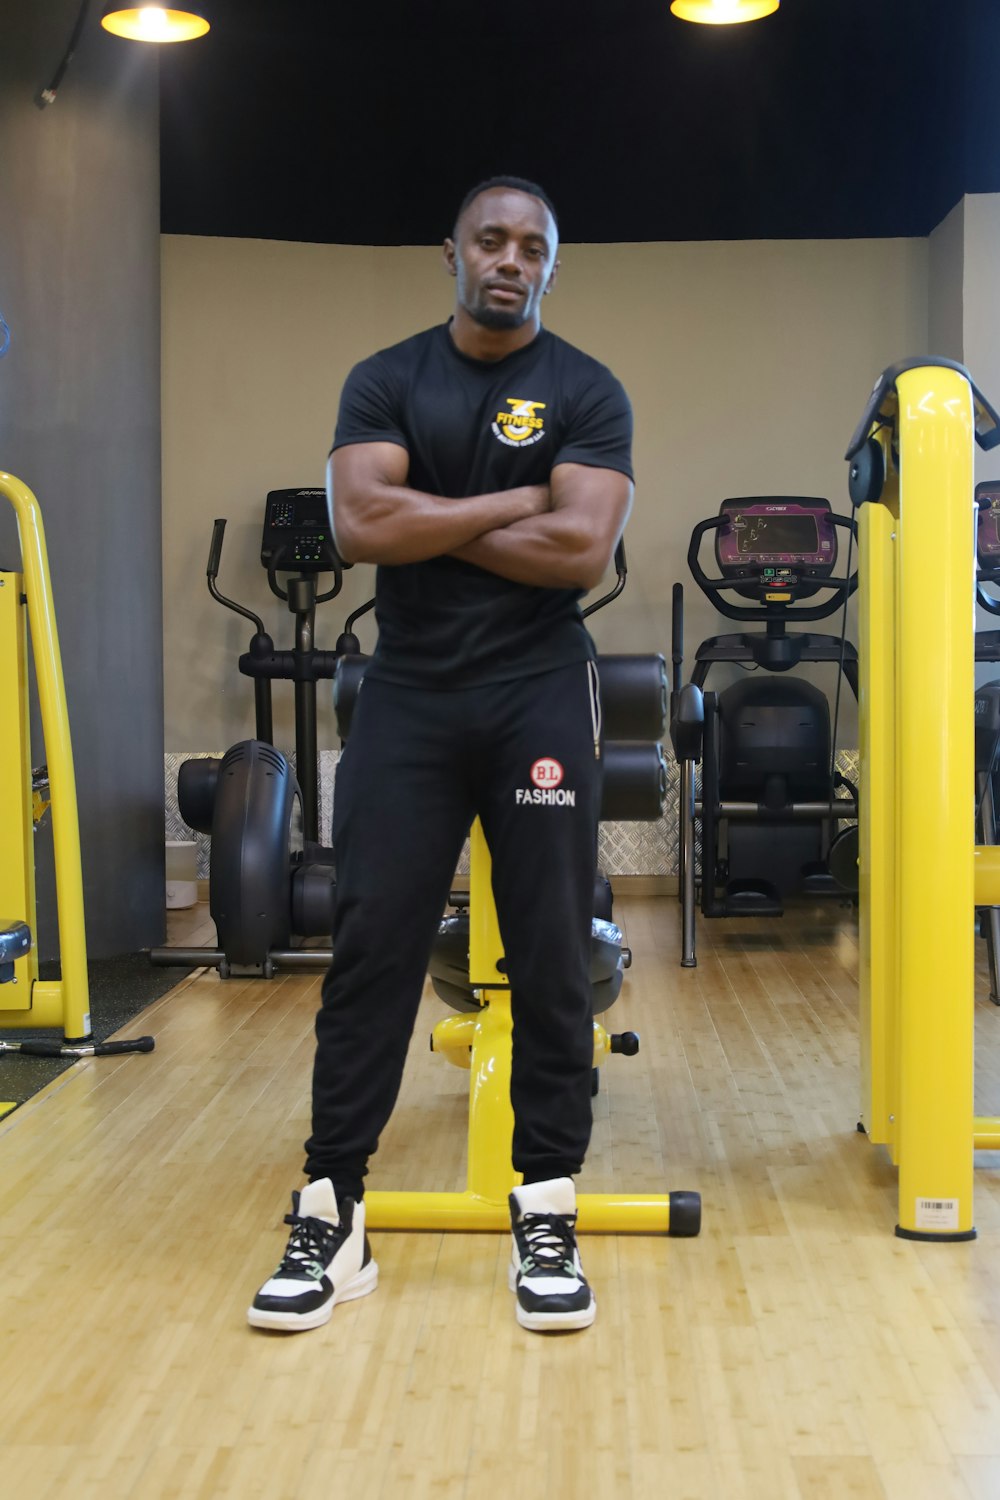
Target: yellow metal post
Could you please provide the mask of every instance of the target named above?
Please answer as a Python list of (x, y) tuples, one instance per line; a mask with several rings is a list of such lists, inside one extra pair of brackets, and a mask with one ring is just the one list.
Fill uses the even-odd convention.
[[(58, 910), (62, 980), (33, 982), (29, 1011), (0, 1011), (0, 1027), (24, 1026), (61, 1027), (67, 1039), (83, 1040), (91, 1034), (78, 812), (70, 730), (42, 518), (35, 495), (19, 480), (0, 470), (0, 490), (16, 511), (21, 550), (23, 581), (35, 667), (52, 802), (55, 879)], [(35, 926), (33, 910), (11, 913)], [(31, 793), (30, 778), (25, 793), (26, 814), (30, 817)]]
[[(32, 809), (32, 781), (29, 720), (27, 635), (20, 573), (0, 573), (0, 779), (0, 920), (23, 920), (34, 928), (35, 910), (34, 836)], [(34, 944), (29, 952), (15, 961), (15, 980), (0, 988), (0, 1007), (15, 1013), (21, 1025), (26, 1025), (25, 1012), (30, 1008), (33, 984), (37, 978), (37, 957)]]
[(512, 1169), (511, 1156), (514, 1120), (510, 1096), (512, 1044), (512, 1018), (509, 986), (502, 971), (503, 949), (492, 886), (492, 859), (479, 819), (475, 821), (471, 834), (470, 865), (470, 984), (479, 991), (484, 1008), (475, 1033), (472, 1053), (468, 1132), (468, 1190), (487, 1201), (506, 1205), (510, 1190), (522, 1180)]
[(970, 381), (957, 370), (930, 365), (902, 371), (897, 377), (900, 472), (897, 610), (897, 739), (899, 1003), (899, 1097), (897, 1131), (899, 1170), (899, 1234), (907, 1238), (973, 1238), (973, 841), (970, 811), (974, 799), (973, 702), (974, 682), (973, 599), (973, 408)]
[(882, 505), (862, 505), (859, 514), (859, 728), (861, 796), (859, 810), (859, 1025), (861, 1041), (861, 1122), (873, 1142), (893, 1144), (897, 1007), (897, 938), (894, 909), (896, 881), (895, 860), (895, 570), (898, 485), (887, 461), (887, 479)]

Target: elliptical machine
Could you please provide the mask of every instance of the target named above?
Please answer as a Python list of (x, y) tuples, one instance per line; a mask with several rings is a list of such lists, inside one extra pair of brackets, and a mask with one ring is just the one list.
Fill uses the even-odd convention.
[[(178, 778), (178, 807), (189, 827), (211, 836), (210, 909), (217, 931), (217, 948), (158, 948), (150, 952), (153, 963), (186, 966), (214, 965), (224, 979), (237, 972), (272, 977), (278, 967), (326, 968), (332, 955), (329, 943), (336, 895), (333, 851), (319, 840), (319, 760), (317, 744), (316, 683), (333, 679), (340, 656), (361, 652), (353, 625), (373, 604), (373, 600), (351, 614), (333, 652), (314, 646), (315, 607), (336, 597), (342, 588), (344, 564), (335, 551), (330, 533), (324, 489), (285, 489), (267, 494), (260, 558), (272, 592), (286, 603), (295, 620), (294, 647), (278, 651), (257, 614), (221, 593), (216, 584), (227, 520), (215, 520), (207, 568), (208, 590), (215, 600), (253, 623), (256, 631), (238, 664), (240, 672), (254, 681), (256, 738), (235, 743), (223, 757), (193, 759), (182, 764)], [(272, 682), (279, 679), (294, 683), (296, 770), (273, 744)], [(303, 946), (303, 939), (327, 938), (326, 946)], [(332, 574), (331, 585), (321, 591), (318, 579)], [(277, 575), (288, 575), (284, 588)]]
[[(703, 916), (781, 916), (785, 899), (793, 894), (840, 894), (856, 885), (856, 829), (837, 834), (840, 819), (857, 819), (857, 790), (834, 769), (829, 709), (825, 694), (801, 679), (785, 680), (780, 676), (806, 662), (835, 663), (844, 678), (858, 697), (857, 649), (843, 637), (788, 631), (788, 620), (811, 622), (831, 616), (857, 588), (857, 572), (836, 577), (838, 527), (853, 533), (854, 521), (834, 514), (826, 499), (792, 496), (725, 499), (718, 514), (693, 528), (687, 560), (695, 581), (716, 608), (733, 620), (764, 622), (764, 631), (714, 636), (699, 645), (690, 682), (683, 686), (683, 586), (674, 584), (671, 737), (681, 776), (679, 835), (683, 967), (696, 966), (694, 914), (698, 886)], [(722, 662), (760, 668), (765, 677), (732, 685), (719, 693), (702, 691), (711, 667)], [(702, 540), (713, 533), (718, 576), (708, 577), (700, 562)], [(696, 825), (700, 824), (701, 868), (696, 870)], [(702, 762), (701, 798), (696, 793), (695, 765)], [(723, 597), (727, 592), (752, 603), (744, 604)]]

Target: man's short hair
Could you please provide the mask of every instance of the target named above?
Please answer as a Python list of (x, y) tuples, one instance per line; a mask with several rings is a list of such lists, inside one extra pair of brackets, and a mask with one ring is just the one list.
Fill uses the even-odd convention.
[(510, 175), (497, 175), (481, 182), (470, 190), (463, 199), (456, 215), (452, 238), (456, 237), (459, 221), (471, 203), (483, 193), (492, 189), (505, 188), (522, 192), (535, 197), (542, 201), (550, 213), (558, 231), (558, 223), (555, 208), (549, 196), (541, 186), (524, 178)]

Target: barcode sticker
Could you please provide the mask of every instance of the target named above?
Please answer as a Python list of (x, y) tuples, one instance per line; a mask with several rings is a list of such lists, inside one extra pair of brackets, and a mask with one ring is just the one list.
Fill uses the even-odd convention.
[(918, 1197), (915, 1201), (915, 1225), (918, 1230), (940, 1230), (957, 1231), (959, 1226), (959, 1199), (931, 1199)]

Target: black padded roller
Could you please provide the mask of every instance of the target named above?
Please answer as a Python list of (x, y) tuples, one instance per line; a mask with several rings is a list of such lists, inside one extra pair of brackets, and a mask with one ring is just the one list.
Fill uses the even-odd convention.
[(333, 680), (333, 699), (338, 733), (342, 741), (348, 738), (354, 708), (363, 677), (370, 658), (366, 655), (343, 655), (338, 662)]
[(603, 728), (606, 740), (659, 742), (665, 734), (668, 706), (668, 679), (665, 659), (661, 654), (631, 655), (600, 655), (597, 661), (600, 686)]
[(188, 826), (203, 834), (211, 834), (221, 758), (204, 757), (183, 762), (178, 771), (177, 798), (180, 815)]
[(612, 741), (605, 743), (602, 800), (600, 817), (604, 821), (656, 821), (662, 816), (667, 790), (667, 765), (660, 744), (637, 744)]

